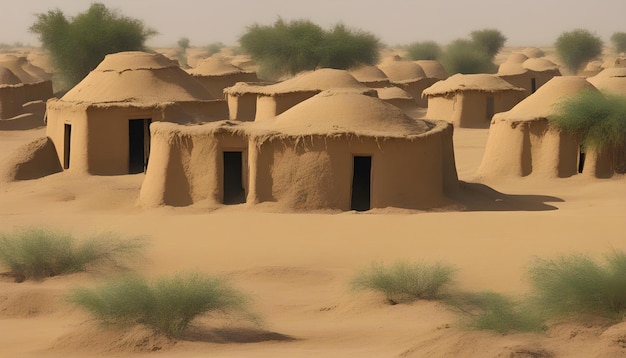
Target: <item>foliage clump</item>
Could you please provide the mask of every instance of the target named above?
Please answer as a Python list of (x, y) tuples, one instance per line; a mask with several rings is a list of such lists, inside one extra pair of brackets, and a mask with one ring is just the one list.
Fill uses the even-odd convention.
[(450, 75), (458, 73), (465, 74), (490, 73), (494, 72), (495, 66), (492, 61), (493, 60), (484, 49), (484, 48), (471, 41), (463, 39), (457, 39), (447, 46), (441, 60), (443, 66)]
[(422, 42), (417, 42), (410, 44), (406, 47), (407, 57), (411, 60), (437, 60), (441, 57), (442, 53), (441, 46), (437, 43), (433, 41), (426, 41)]
[(599, 37), (584, 29), (575, 29), (575, 30), (563, 33), (558, 37), (555, 43), (556, 53), (565, 66), (572, 74), (576, 74), (590, 61), (600, 56), (602, 52), (603, 42)]
[(470, 33), (470, 37), (473, 43), (477, 45), (483, 49), (489, 57), (493, 59), (503, 47), (507, 39), (499, 30), (495, 29), (483, 29), (481, 30), (475, 30)]
[(135, 260), (145, 246), (145, 241), (139, 238), (123, 239), (111, 234), (103, 234), (80, 241), (76, 240), (70, 233), (39, 228), (28, 228), (9, 233), (0, 233), (0, 265), (8, 269), (10, 274), (19, 282), (29, 279), (38, 279), (100, 268), (117, 269), (127, 268)]
[(613, 33), (610, 39), (614, 47), (616, 53), (620, 54), (626, 52), (626, 32), (615, 32), (617, 33)]
[(584, 147), (590, 147), (602, 152), (610, 153), (613, 161), (614, 171), (621, 173), (626, 172), (626, 96), (603, 93), (596, 91), (583, 91), (575, 95), (566, 98), (557, 105), (555, 114), (549, 118), (551, 124), (578, 137), (582, 142)]
[(384, 293), (387, 299), (391, 304), (406, 303), (420, 299), (435, 300), (442, 298), (445, 290), (453, 283), (453, 276), (456, 270), (454, 267), (442, 263), (432, 264), (399, 262), (387, 267), (379, 264), (374, 264), (368, 269), (361, 272), (354, 277), (351, 283), (353, 288), (359, 290), (370, 290)]
[(297, 20), (289, 22), (279, 19), (271, 26), (255, 24), (248, 27), (246, 33), (240, 37), (239, 42), (243, 50), (249, 54), (255, 62), (259, 63), (261, 76), (272, 78), (277, 78), (283, 75), (293, 75), (306, 70), (313, 70), (322, 67), (340, 69), (347, 69), (362, 64), (372, 65), (377, 63), (380, 46), (379, 40), (373, 35), (363, 31), (350, 29), (342, 24), (335, 25), (330, 31), (326, 31), (318, 25), (308, 20)]
[(69, 296), (70, 301), (89, 312), (102, 323), (114, 325), (120, 324), (131, 325), (141, 324), (151, 328), (157, 332), (175, 338), (180, 337), (195, 318), (210, 313), (227, 313), (240, 314), (247, 319), (256, 320), (246, 309), (248, 298), (222, 279), (198, 273), (187, 273), (158, 278), (153, 280), (137, 277), (124, 277), (95, 288), (76, 288)]
[(70, 88), (79, 82), (104, 59), (105, 55), (125, 51), (145, 50), (144, 44), (147, 39), (156, 34), (154, 30), (145, 26), (142, 21), (120, 15), (117, 11), (108, 9), (102, 3), (94, 3), (86, 11), (68, 19), (60, 9), (51, 10), (45, 13), (36, 14), (37, 20), (30, 26), (30, 31), (38, 35), (43, 47), (50, 51), (52, 61), (64, 81), (66, 88)]
[(577, 254), (562, 256), (552, 259), (536, 259), (529, 269), (529, 278), (532, 288), (532, 296), (537, 306), (542, 308), (547, 316), (554, 317), (589, 315), (594, 315), (613, 319), (617, 321), (622, 320), (626, 315), (626, 253), (615, 251), (605, 256), (604, 263), (596, 261), (587, 255)]

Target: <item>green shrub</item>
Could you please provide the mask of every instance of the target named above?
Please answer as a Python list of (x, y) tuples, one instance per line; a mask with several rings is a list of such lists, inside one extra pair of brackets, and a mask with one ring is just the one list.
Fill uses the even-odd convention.
[(137, 238), (133, 239), (121, 239), (110, 234), (96, 236), (79, 242), (69, 233), (38, 228), (21, 229), (11, 233), (0, 234), (0, 264), (9, 269), (9, 273), (18, 281), (23, 281), (27, 279), (41, 279), (48, 277), (100, 268), (126, 268), (131, 261), (135, 259), (145, 245), (145, 241)]
[(412, 60), (438, 60), (442, 54), (442, 50), (440, 46), (436, 42), (432, 41), (427, 41), (423, 42), (416, 42), (408, 45), (406, 49), (408, 58)]
[(116, 280), (96, 288), (77, 288), (71, 293), (69, 300), (86, 310), (103, 323), (108, 324), (142, 324), (170, 337), (180, 337), (192, 321), (199, 316), (209, 313), (216, 312), (241, 314), (248, 319), (255, 319), (246, 309), (247, 298), (221, 279), (195, 273), (179, 274), (150, 281), (139, 277), (127, 277)]
[[(226, 47), (226, 46), (224, 43), (220, 42), (213, 42), (206, 46), (206, 50), (210, 57), (211, 56), (214, 54), (221, 52), (222, 49)], [(232, 51), (235, 52), (237, 51)]]
[(441, 62), (447, 72), (451, 75), (458, 73), (465, 74), (490, 73), (494, 72), (495, 67), (489, 54), (480, 46), (471, 41), (462, 39), (459, 39), (454, 41), (446, 47), (444, 52), (441, 58)]
[(477, 30), (473, 31), (470, 35), (472, 42), (483, 49), (492, 61), (504, 45), (507, 39), (499, 30), (495, 29), (484, 29), (482, 30)]
[(279, 19), (271, 26), (264, 26), (256, 24), (248, 27), (246, 33), (240, 37), (239, 42), (243, 50), (260, 66), (259, 71), (262, 76), (268, 78), (277, 78), (286, 74), (293, 75), (306, 70), (313, 70), (319, 67), (329, 67), (341, 69), (345, 69), (358, 64), (375, 64), (378, 60), (378, 52), (380, 45), (378, 39), (369, 33), (351, 30), (341, 24), (337, 25), (330, 31), (326, 31), (319, 26), (308, 20), (299, 20), (288, 22)]
[(80, 13), (75, 17), (68, 20), (60, 9), (51, 10), (46, 13), (37, 14), (37, 21), (30, 27), (30, 31), (38, 35), (43, 47), (50, 51), (52, 61), (68, 88), (72, 87), (80, 81), (104, 59), (105, 55), (123, 51), (144, 50), (144, 43), (150, 37), (156, 34), (156, 31), (146, 27), (141, 21), (122, 16), (117, 11), (109, 10), (101, 3), (93, 3), (86, 12)]
[(626, 52), (626, 32), (615, 32), (617, 33), (613, 33), (610, 39), (615, 49), (616, 53), (621, 53)]
[(599, 37), (594, 35), (587, 30), (581, 29), (577, 29), (572, 31), (561, 34), (557, 39), (555, 45), (556, 51), (558, 56), (571, 73), (576, 74), (590, 61), (601, 55), (603, 43)]
[(596, 315), (617, 320), (623, 319), (626, 313), (626, 254), (615, 251), (605, 256), (605, 263), (599, 263), (586, 255), (578, 254), (558, 257), (554, 259), (537, 259), (533, 262), (528, 271), (532, 290), (532, 297), (535, 304), (542, 309), (547, 316), (554, 317), (585, 315)]
[(543, 327), (543, 320), (536, 312), (532, 310), (523, 302), (501, 294), (493, 292), (481, 292), (456, 295), (445, 301), (455, 310), (460, 312), (469, 319), (469, 327), (480, 330), (488, 330), (502, 333), (517, 332), (540, 331)]
[(557, 104), (555, 114), (548, 118), (553, 126), (573, 134), (582, 140), (585, 147), (591, 147), (597, 150), (612, 153), (615, 171), (623, 173), (626, 169), (626, 163), (622, 162), (626, 151), (626, 96), (610, 94), (605, 94), (595, 91), (584, 91), (566, 98)]
[(363, 271), (354, 277), (351, 283), (353, 288), (359, 290), (370, 290), (382, 292), (391, 304), (404, 303), (420, 299), (435, 300), (443, 297), (443, 291), (452, 284), (453, 279), (453, 275), (456, 271), (453, 267), (440, 263), (429, 265), (421, 263), (412, 263), (400, 262), (388, 267), (378, 264), (374, 264), (367, 270)]

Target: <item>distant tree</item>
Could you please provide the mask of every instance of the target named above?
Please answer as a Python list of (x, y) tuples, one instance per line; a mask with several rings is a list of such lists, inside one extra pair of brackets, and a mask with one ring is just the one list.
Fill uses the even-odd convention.
[(488, 73), (494, 72), (494, 65), (492, 61), (492, 57), (485, 51), (483, 47), (478, 45), (472, 41), (461, 39), (457, 39), (447, 46), (441, 58), (442, 65), (450, 75), (458, 73), (465, 74)]
[(120, 15), (117, 11), (106, 8), (103, 4), (93, 3), (88, 10), (72, 18), (67, 18), (60, 9), (50, 10), (46, 13), (36, 14), (37, 19), (35, 23), (31, 25), (30, 31), (38, 35), (43, 47), (50, 51), (52, 61), (68, 88), (73, 86), (79, 82), (104, 59), (105, 55), (122, 51), (143, 50), (145, 41), (150, 37), (156, 34), (156, 31), (145, 26), (142, 21)]
[(188, 64), (186, 52), (188, 47), (189, 47), (190, 41), (187, 37), (182, 37), (177, 41), (178, 48), (176, 52), (176, 58), (177, 58), (180, 65), (184, 67), (188, 67)]
[(224, 48), (227, 46), (223, 43), (221, 42), (213, 42), (206, 46), (206, 49), (210, 56), (211, 55), (218, 53)]
[(482, 30), (477, 30), (470, 33), (471, 40), (477, 45), (483, 48), (488, 55), (493, 59), (502, 48), (504, 45), (507, 39), (499, 30), (495, 29), (484, 29)]
[(190, 41), (187, 37), (183, 37), (178, 40), (177, 44), (181, 49), (185, 50), (189, 47), (190, 43)]
[(375, 64), (378, 59), (378, 52), (380, 44), (377, 38), (368, 33), (349, 29), (342, 24), (336, 25), (331, 31), (326, 31), (319, 26), (308, 20), (298, 20), (287, 22), (279, 18), (272, 26), (266, 26), (255, 24), (248, 27), (246, 33), (240, 37), (239, 42), (243, 50), (249, 54), (260, 66), (260, 71), (263, 76), (276, 77), (286, 74), (292, 75), (305, 70), (311, 70), (321, 67), (331, 67), (345, 69), (360, 63), (367, 64)]
[(603, 43), (599, 37), (594, 35), (587, 30), (583, 29), (577, 29), (575, 30), (563, 33), (557, 38), (555, 45), (557, 54), (566, 67), (574, 74), (578, 73), (585, 65), (589, 61), (594, 59), (601, 55)]
[(610, 39), (614, 46), (615, 50), (618, 54), (621, 53), (626, 52), (626, 32), (617, 32), (612, 35)]
[(412, 60), (438, 60), (442, 54), (442, 50), (439, 44), (433, 41), (426, 41), (424, 42), (416, 42), (408, 45), (406, 49), (408, 58)]

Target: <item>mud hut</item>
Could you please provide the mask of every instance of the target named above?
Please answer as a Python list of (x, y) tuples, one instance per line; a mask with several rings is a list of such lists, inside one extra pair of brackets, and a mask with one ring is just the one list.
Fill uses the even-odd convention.
[(213, 97), (218, 98), (224, 97), (224, 89), (232, 86), (239, 82), (259, 82), (256, 73), (252, 71), (247, 71), (228, 63), (226, 63), (222, 57), (214, 55), (199, 62), (197, 66), (186, 71), (196, 79), (203, 84), (203, 85)]
[(149, 128), (150, 122), (163, 121), (188, 122), (221, 120), (228, 117), (226, 101), (213, 98), (200, 83), (163, 55), (140, 52), (123, 52), (109, 55), (85, 78), (60, 99), (52, 99), (47, 102), (47, 135), (52, 139), (64, 169), (92, 174), (109, 175), (143, 172), (150, 152)]
[(432, 77), (428, 77), (422, 68), (414, 62), (403, 60), (397, 56), (387, 58), (377, 66), (385, 73), (393, 85), (401, 88), (411, 94), (419, 106), (423, 107), (427, 107), (428, 103), (427, 99), (423, 98), (422, 94), (424, 90), (440, 80), (439, 78)]
[(512, 54), (507, 61), (501, 64), (498, 69), (497, 76), (517, 87), (526, 89), (529, 93), (533, 93), (552, 78), (561, 75), (557, 65), (546, 59), (542, 58), (528, 58), (522, 54)]
[(540, 49), (536, 47), (528, 47), (524, 49), (520, 52), (529, 58), (540, 58), (545, 56), (544, 52)]
[(147, 174), (141, 190), (140, 201), (143, 205), (195, 205), (245, 202), (249, 205), (268, 203), (287, 210), (367, 210), (374, 208), (394, 207), (423, 209), (441, 205), (447, 191), (455, 190), (458, 184), (452, 146), (452, 125), (442, 121), (417, 121), (407, 117), (401, 110), (374, 97), (349, 90), (323, 92), (294, 106), (276, 117), (258, 122), (225, 121), (193, 126), (183, 126), (167, 123), (154, 123), (152, 127), (153, 146), (156, 158), (150, 161)]
[(568, 76), (559, 76), (554, 78), (534, 93), (507, 112), (496, 114), (492, 120), (484, 155), (478, 171), (479, 175), (485, 177), (512, 176), (517, 178), (531, 175), (549, 177), (568, 177), (578, 173), (580, 164), (579, 141), (571, 135), (555, 129), (549, 125), (548, 118), (557, 110), (555, 106), (561, 99), (584, 90), (597, 90), (582, 77)]
[(10, 70), (0, 65), (0, 119), (6, 119), (14, 117), (22, 112), (22, 106), (25, 102), (24, 97), (24, 86), (18, 77)]
[(434, 78), (438, 79), (443, 80), (447, 79), (449, 77), (444, 67), (438, 61), (432, 60), (416, 60), (415, 63), (421, 67), (425, 74), (429, 78)]
[(224, 90), (228, 101), (231, 119), (244, 120), (253, 120), (258, 121), (273, 118), (299, 103), (325, 90), (336, 88), (355, 89), (364, 92), (373, 92), (370, 88), (359, 82), (345, 70), (330, 69), (326, 68), (300, 74), (288, 80), (274, 84), (264, 85), (253, 83), (245, 83), (241, 82)]
[(350, 70), (349, 72), (356, 80), (365, 85), (371, 88), (382, 88), (391, 86), (389, 79), (382, 70), (375, 66), (369, 65), (361, 66), (355, 69)]
[(41, 69), (29, 63), (26, 58), (22, 56), (20, 57), (8, 54), (0, 54), (0, 66), (4, 67), (10, 70), (14, 75), (18, 77), (24, 86), (24, 102), (28, 102), (40, 100), (43, 101), (53, 97), (53, 90), (51, 76)]
[(626, 67), (615, 67), (611, 68), (608, 68), (602, 71), (595, 76), (587, 78), (587, 81), (603, 92), (620, 95), (626, 95)]
[(465, 128), (488, 128), (494, 114), (509, 110), (527, 96), (526, 90), (512, 85), (496, 76), (487, 74), (473, 74), (469, 75), (455, 74), (444, 81), (440, 81), (424, 91), (424, 95), (428, 98), (429, 104), (426, 118), (433, 119), (441, 119), (453, 123), (456, 127)]

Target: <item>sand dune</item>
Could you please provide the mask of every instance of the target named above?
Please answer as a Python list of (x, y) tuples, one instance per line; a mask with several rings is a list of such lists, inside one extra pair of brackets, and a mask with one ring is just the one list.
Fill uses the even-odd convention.
[[(486, 129), (456, 129), (454, 138), (457, 166), (463, 189), (456, 205), (426, 212), (381, 208), (368, 213), (343, 212), (299, 214), (273, 213), (271, 208), (232, 206), (209, 209), (199, 207), (143, 209), (136, 205), (143, 174), (119, 176), (82, 176), (60, 173), (36, 180), (0, 184), (0, 230), (5, 231), (24, 226), (46, 226), (70, 231), (80, 235), (111, 230), (128, 236), (143, 235), (151, 238), (146, 260), (137, 270), (149, 276), (192, 270), (227, 276), (235, 286), (252, 295), (254, 309), (264, 320), (260, 327), (216, 317), (199, 319), (184, 339), (174, 342), (142, 329), (104, 331), (84, 313), (65, 302), (64, 293), (76, 285), (92, 285), (107, 278), (97, 274), (79, 274), (19, 284), (0, 278), (0, 350), (5, 357), (200, 357), (526, 357), (617, 357), (626, 355), (626, 323), (611, 326), (600, 321), (587, 324), (569, 322), (553, 325), (546, 334), (500, 334), (465, 330), (455, 315), (439, 303), (426, 301), (390, 306), (380, 295), (350, 292), (348, 281), (359, 270), (375, 262), (390, 263), (399, 260), (445, 261), (459, 268), (458, 283), (461, 289), (522, 293), (527, 289), (523, 274), (530, 259), (577, 251), (598, 255), (612, 249), (625, 250), (626, 179), (621, 175), (608, 180), (577, 177), (562, 179), (530, 178), (481, 181), (474, 174), (480, 163), (487, 136)], [(14, 148), (44, 134), (42, 129), (22, 131), (0, 131), (0, 164)]]

